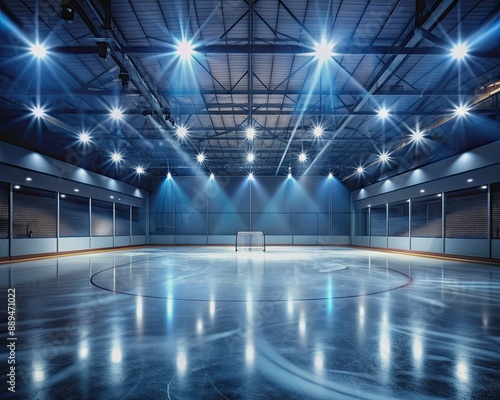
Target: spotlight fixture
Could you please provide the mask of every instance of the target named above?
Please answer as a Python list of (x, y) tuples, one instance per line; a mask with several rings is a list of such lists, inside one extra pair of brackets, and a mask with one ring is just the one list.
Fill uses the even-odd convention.
[(106, 42), (97, 42), (98, 52), (98, 54), (99, 58), (106, 59), (107, 57), (107, 53), (108, 47)]
[(205, 155), (202, 153), (198, 153), (196, 157), (198, 163), (203, 163), (205, 159)]
[(122, 155), (119, 153), (116, 152), (112, 153), (111, 157), (113, 161), (114, 162), (118, 163), (118, 162), (122, 161)]
[(292, 179), (292, 177), (293, 177), (291, 172), (289, 171), (287, 175), (287, 179)]
[(379, 117), (383, 119), (387, 118), (389, 115), (389, 110), (384, 107), (383, 107), (379, 109), (378, 112)]
[(358, 174), (362, 174), (364, 172), (364, 168), (362, 166), (358, 166), (360, 167), (357, 167), (356, 171)]
[(317, 59), (321, 62), (327, 61), (333, 54), (332, 50), (334, 46), (324, 40), (322, 40), (322, 42), (316, 45), (314, 54)]
[(317, 126), (315, 127), (314, 128), (313, 133), (314, 137), (319, 138), (322, 136), (323, 132), (323, 130), (321, 126)]
[(333, 175), (332, 172), (329, 172), (328, 175), (328, 179), (333, 179)]
[(249, 180), (253, 180), (254, 179), (254, 175), (253, 172), (250, 172), (248, 176)]
[(90, 142), (91, 138), (90, 136), (87, 132), (83, 132), (78, 135), (78, 138), (80, 142), (85, 144)]
[(145, 173), (145, 169), (141, 166), (137, 166), (135, 169), (136, 173), (139, 175), (141, 175)]
[(459, 117), (462, 117), (468, 114), (468, 107), (464, 105), (461, 105), (455, 109), (455, 115)]
[(307, 155), (306, 153), (302, 151), (303, 152), (299, 153), (299, 161), (301, 162), (305, 162), (307, 159)]
[(178, 126), (180, 127), (177, 127), (176, 134), (181, 139), (186, 137), (188, 132), (186, 128), (182, 126)]
[(111, 111), (111, 117), (115, 120), (120, 120), (122, 118), (123, 114), (121, 109), (117, 108), (113, 108)]
[(43, 58), (45, 57), (47, 53), (46, 49), (44, 45), (37, 42), (37, 43), (32, 45), (31, 47), (31, 51), (33, 55), (37, 58)]
[(417, 143), (421, 141), (423, 139), (424, 135), (423, 131), (417, 130), (413, 132), (412, 133), (412, 141), (417, 142)]
[(45, 115), (45, 111), (42, 107), (38, 106), (32, 108), (32, 112), (35, 117), (38, 118), (43, 118)]
[(61, 8), (62, 6), (61, 13), (61, 19), (68, 22), (72, 23), (74, 19), (74, 15), (73, 0), (62, 0), (61, 3)]
[(255, 137), (255, 133), (256, 135), (255, 129), (252, 127), (248, 127), (246, 131), (246, 136), (248, 140), (253, 140)]
[(171, 180), (172, 178), (172, 176), (170, 172), (168, 172), (167, 175), (167, 180)]
[(192, 55), (193, 49), (191, 42), (189, 42), (185, 40), (184, 40), (178, 44), (177, 53), (181, 59), (181, 60), (185, 60), (190, 59)]
[(389, 156), (387, 152), (383, 152), (379, 154), (378, 158), (379, 162), (384, 163), (388, 162), (389, 160)]
[(215, 178), (215, 177), (214, 173), (211, 173), (210, 176), (210, 180), (214, 180)]
[(126, 88), (128, 85), (130, 81), (130, 77), (127, 71), (123, 70), (121, 70), (118, 76), (123, 87)]
[(468, 49), (466, 45), (464, 44), (458, 44), (454, 46), (451, 53), (453, 58), (458, 59), (462, 59), (466, 57), (468, 52)]
[(247, 160), (250, 164), (251, 163), (255, 160), (255, 156), (253, 152), (249, 152), (248, 154), (247, 152)]

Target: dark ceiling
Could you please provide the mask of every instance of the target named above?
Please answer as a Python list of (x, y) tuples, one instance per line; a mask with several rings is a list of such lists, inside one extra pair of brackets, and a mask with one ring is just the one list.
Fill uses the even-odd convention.
[[(43, 1), (3, 0), (1, 4), (0, 119), (0, 139), (145, 188), (152, 177), (171, 175), (243, 175), (252, 172), (256, 175), (322, 175), (333, 174), (353, 189), (500, 139), (498, 92), (500, 88), (500, 3), (496, 1), (287, 0), (224, 0), (142, 1), (120, 0)], [(190, 40), (193, 50), (191, 57), (180, 59), (177, 43)], [(334, 46), (323, 62), (314, 52), (318, 42)], [(48, 49), (45, 58), (35, 58), (29, 49), (38, 41)], [(467, 45), (468, 53), (462, 60), (451, 57), (455, 44)], [(113, 107), (123, 110), (122, 120), (114, 121), (109, 115)], [(91, 141), (85, 144), (78, 141), (80, 133), (88, 131)], [(45, 110), (44, 117), (34, 117), (32, 111), (37, 105)], [(458, 106), (468, 107), (468, 114), (461, 117), (454, 113)], [(255, 128), (255, 139), (246, 138), (246, 128)], [(113, 163), (111, 153), (119, 152), (124, 160)], [(377, 113), (383, 107), (390, 113), (384, 120)], [(177, 128), (186, 127), (188, 136), (180, 137)], [(314, 136), (314, 127), (323, 127), (321, 136)], [(146, 169), (142, 176), (135, 172), (137, 165)], [(256, 155), (253, 162), (247, 161), (248, 152)], [(203, 162), (196, 161), (199, 153), (206, 155)], [(305, 161), (299, 161), (300, 152), (306, 155)]]

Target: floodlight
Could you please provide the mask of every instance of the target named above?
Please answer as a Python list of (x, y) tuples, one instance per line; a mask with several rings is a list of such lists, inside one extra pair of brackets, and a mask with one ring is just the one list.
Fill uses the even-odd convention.
[(413, 132), (412, 133), (412, 140), (415, 142), (419, 142), (423, 139), (424, 135), (423, 131), (417, 130)]
[(380, 162), (385, 163), (389, 161), (389, 156), (387, 152), (382, 152), (384, 153), (380, 153), (378, 157), (379, 161)]
[(31, 51), (33, 55), (37, 58), (43, 58), (45, 57), (47, 53), (46, 49), (44, 45), (37, 42), (37, 43), (31, 46)]
[(252, 140), (255, 138), (255, 129), (252, 127), (248, 127), (246, 131), (246, 135), (247, 139)]
[(38, 106), (35, 106), (32, 110), (33, 115), (37, 118), (43, 118), (45, 115), (45, 111), (42, 107)]
[(114, 152), (113, 152), (111, 156), (111, 157), (114, 162), (118, 162), (122, 161), (122, 155), (120, 153)]
[(180, 138), (184, 138), (187, 136), (187, 132), (188, 133), (186, 128), (182, 126), (179, 126), (176, 131), (176, 135)]
[(202, 153), (198, 153), (200, 154), (197, 154), (196, 158), (198, 163), (203, 163), (205, 159), (205, 155)]
[(379, 109), (378, 112), (379, 117), (383, 119), (387, 118), (389, 115), (389, 110), (384, 107), (383, 107)]
[(90, 142), (91, 138), (89, 134), (87, 132), (83, 132), (78, 135), (79, 142), (84, 143), (84, 144)]
[(317, 59), (321, 62), (323, 62), (329, 59), (333, 54), (332, 49), (333, 49), (333, 45), (323, 40), (323, 41), (315, 46), (315, 50), (314, 54)]
[(455, 115), (459, 117), (462, 117), (468, 114), (468, 110), (469, 110), (467, 106), (463, 105), (461, 105), (455, 109)]
[(123, 87), (126, 88), (128, 85), (130, 81), (130, 77), (127, 71), (123, 70), (121, 70), (118, 76)]
[(458, 44), (454, 46), (451, 53), (453, 58), (458, 59), (462, 59), (466, 57), (468, 52), (468, 49), (466, 45), (464, 44)]
[(358, 166), (360, 167), (357, 167), (356, 171), (358, 174), (362, 174), (364, 172), (364, 168), (362, 166)]
[(247, 160), (250, 164), (251, 163), (254, 161), (255, 157), (254, 153), (250, 152), (248, 153), (247, 154)]
[(301, 162), (305, 162), (307, 159), (307, 154), (305, 152), (301, 152), (299, 155), (299, 161)]
[(321, 126), (316, 126), (313, 131), (313, 135), (317, 138), (321, 137), (323, 133), (323, 130)]
[(122, 119), (123, 115), (123, 113), (121, 109), (117, 108), (113, 108), (111, 111), (111, 116), (114, 120), (118, 120)]
[(62, 6), (61, 13), (61, 19), (62, 19), (68, 22), (72, 23), (74, 19), (74, 9), (72, 6), (72, 0), (62, 0), (61, 3), (61, 8)]
[(145, 169), (141, 166), (137, 166), (135, 169), (136, 173), (140, 175), (144, 174), (145, 173)]
[(177, 53), (181, 59), (182, 60), (186, 60), (191, 58), (193, 51), (193, 47), (191, 43), (185, 40), (179, 42), (177, 49)]

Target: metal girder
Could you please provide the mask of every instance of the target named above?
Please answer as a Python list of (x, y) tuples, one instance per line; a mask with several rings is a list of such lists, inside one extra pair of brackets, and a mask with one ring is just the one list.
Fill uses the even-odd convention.
[[(195, 52), (201, 54), (289, 54), (296, 55), (313, 56), (313, 49), (304, 46), (296, 45), (231, 45), (206, 45), (195, 48)], [(451, 49), (439, 47), (415, 47), (393, 46), (340, 46), (334, 48), (334, 55), (344, 56), (345, 55), (432, 55), (449, 57)], [(172, 53), (172, 48), (164, 46), (151, 46), (147, 47), (143, 46), (128, 46), (121, 48), (122, 55), (137, 56), (144, 55), (148, 56), (155, 55), (164, 55)], [(69, 54), (83, 55), (84, 54), (97, 54), (98, 49), (94, 46), (65, 47), (57, 46), (49, 49), (51, 53), (60, 54), (60, 55)], [(496, 58), (500, 57), (500, 49), (496, 49), (489, 51), (472, 51), (468, 54), (473, 57), (490, 58)]]
[[(364, 117), (377, 115), (377, 111), (366, 111), (340, 112), (337, 110), (324, 110), (307, 110), (303, 111), (297, 110), (254, 110), (253, 115), (261, 116), (276, 115), (297, 115), (314, 116), (329, 115), (339, 117), (354, 117), (359, 116)], [(110, 115), (110, 110), (91, 110), (69, 109), (57, 109), (51, 108), (50, 113), (54, 115)], [(432, 111), (399, 111), (391, 112), (391, 116), (434, 116), (453, 115), (453, 110), (434, 110)], [(232, 110), (198, 111), (195, 115), (203, 115), (207, 116), (212, 115), (236, 115), (245, 116), (249, 113), (245, 110), (237, 109), (239, 110)], [(5, 107), (0, 109), (0, 112), (12, 115), (24, 115), (32, 111), (28, 109), (22, 109)], [(489, 107), (485, 108), (475, 108), (474, 113), (482, 113), (499, 112), (500, 109), (495, 107)], [(141, 115), (143, 110), (128, 110), (123, 113), (124, 116), (129, 115)], [(189, 115), (192, 113), (184, 112), (178, 112), (178, 116)], [(204, 128), (207, 131), (212, 129)]]
[[(383, 89), (376, 92), (372, 96), (398, 96), (435, 97), (440, 96), (455, 97), (475, 95), (477, 91), (471, 90), (446, 90), (437, 92), (433, 90), (390, 90)], [(58, 97), (62, 95), (87, 96), (116, 96), (116, 90), (112, 89), (98, 89), (90, 88), (72, 89), (67, 88), (63, 89), (50, 89), (50, 92), (44, 92), (37, 95), (34, 91), (26, 93), (26, 91), (22, 92), (24, 96), (52, 97)], [(176, 89), (158, 89), (157, 92), (160, 96), (167, 96), (199, 95), (203, 96), (228, 95), (247, 95), (248, 90), (244, 89), (231, 89), (227, 90), (217, 89), (210, 89), (201, 91), (190, 89), (174, 90)], [(321, 91), (317, 90), (308, 92), (313, 96), (361, 96), (366, 92), (361, 89), (357, 90), (349, 89), (342, 89), (332, 93), (331, 91)], [(288, 95), (303, 95), (302, 90), (294, 89), (255, 89), (251, 91), (255, 95), (275, 95), (279, 96)], [(126, 89), (120, 94), (128, 96), (142, 96), (141, 92), (134, 89)], [(3, 87), (0, 93), (5, 93), (10, 92)]]
[[(376, 111), (342, 111), (325, 109), (317, 110), (255, 110), (251, 113), (258, 116), (279, 115), (296, 115), (315, 116), (328, 115), (338, 117), (354, 117), (358, 116), (365, 117), (378, 115)], [(54, 115), (110, 115), (110, 110), (60, 109), (50, 108), (50, 113)], [(404, 110), (391, 112), (391, 116), (434, 116), (453, 115), (454, 111), (450, 110), (414, 111), (407, 111)], [(203, 115), (207, 116), (212, 115), (234, 115), (247, 116), (249, 111), (242, 109), (240, 105), (237, 110), (215, 110), (211, 111), (203, 110), (194, 112), (197, 115)], [(0, 109), (0, 113), (15, 115), (23, 115), (33, 112), (29, 109), (4, 107)], [(486, 107), (484, 108), (474, 108), (473, 112), (478, 114), (483, 113), (500, 112), (499, 107)], [(141, 115), (144, 110), (133, 110), (129, 109), (123, 112), (123, 116), (130, 115)], [(183, 112), (182, 110), (175, 115), (181, 116), (193, 114), (191, 112)], [(230, 108), (232, 105), (221, 105), (221, 108)], [(203, 128), (207, 131), (212, 129)]]

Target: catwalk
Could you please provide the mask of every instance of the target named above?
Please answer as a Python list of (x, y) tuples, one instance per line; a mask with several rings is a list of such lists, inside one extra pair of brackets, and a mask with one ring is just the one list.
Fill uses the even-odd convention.
[(342, 399), (491, 399), (500, 397), (500, 266), (336, 247), (268, 247), (267, 251), (236, 251), (230, 247), (147, 247), (36, 260), (0, 265), (2, 312), (1, 339), (5, 345), (9, 340), (8, 288), (15, 289), (15, 394), (8, 390), (9, 348), (2, 344), (0, 358), (2, 397), (33, 399)]

